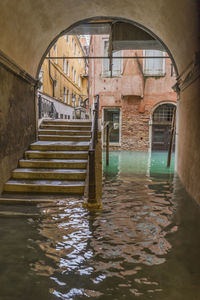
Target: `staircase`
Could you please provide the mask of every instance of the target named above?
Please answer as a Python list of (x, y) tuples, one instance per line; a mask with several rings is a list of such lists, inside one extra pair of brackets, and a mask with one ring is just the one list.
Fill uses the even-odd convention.
[(13, 170), (11, 179), (4, 184), (4, 193), (36, 193), (75, 194), (84, 194), (87, 167), (89, 143), (91, 138), (91, 122), (85, 121), (44, 120), (41, 125), (38, 132), (38, 141), (30, 145), (30, 149), (25, 152), (24, 159), (19, 160), (19, 165), (17, 169)]

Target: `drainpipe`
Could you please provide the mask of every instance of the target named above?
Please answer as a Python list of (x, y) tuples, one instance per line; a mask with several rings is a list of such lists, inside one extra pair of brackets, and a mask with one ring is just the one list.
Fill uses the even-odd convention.
[[(51, 73), (51, 63), (50, 58), (49, 59), (49, 76), (52, 82), (53, 86), (53, 97), (55, 97), (55, 81), (52, 76)], [(50, 50), (49, 52), (49, 57), (50, 57)]]

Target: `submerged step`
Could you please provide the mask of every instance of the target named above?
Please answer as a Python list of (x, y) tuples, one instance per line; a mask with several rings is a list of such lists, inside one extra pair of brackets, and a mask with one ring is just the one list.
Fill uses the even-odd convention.
[(87, 165), (87, 160), (82, 160), (76, 159), (72, 160), (58, 159), (31, 159), (27, 160), (20, 160), (19, 162), (19, 166), (22, 168), (50, 168), (50, 169), (54, 168), (67, 169), (65, 168), (78, 169), (86, 169)]
[(37, 193), (56, 193), (79, 194), (83, 194), (84, 192), (84, 181), (69, 181), (49, 180), (9, 180), (4, 186), (4, 191), (7, 192), (16, 192)]
[(73, 135), (78, 136), (91, 136), (91, 131), (75, 130), (64, 130), (66, 129), (61, 130), (45, 129), (39, 129), (38, 134), (41, 135), (60, 135), (75, 136)]
[(25, 156), (27, 159), (30, 158), (43, 158), (68, 159), (87, 159), (88, 157), (88, 152), (86, 151), (49, 151), (29, 150), (25, 152)]
[(89, 142), (68, 141), (67, 141), (38, 141), (30, 145), (30, 149), (33, 150), (52, 150), (50, 151), (59, 150), (73, 151), (78, 150), (88, 150), (89, 148)]
[(83, 125), (77, 126), (79, 125), (49, 125), (41, 124), (40, 127), (40, 129), (51, 130), (69, 130), (76, 131), (74, 130), (83, 131), (91, 131), (91, 126)]
[(39, 135), (38, 138), (41, 141), (88, 141), (92, 138), (89, 136), (74, 136), (58, 135)]
[(67, 180), (85, 180), (86, 174), (86, 170), (84, 169), (57, 169), (31, 168), (17, 168), (19, 169), (15, 169), (12, 173), (12, 178), (17, 179), (48, 179)]
[(61, 125), (59, 124), (64, 125), (84, 125), (91, 126), (91, 121), (80, 120), (70, 121), (58, 119), (54, 120), (43, 120), (43, 124), (55, 125), (56, 124)]

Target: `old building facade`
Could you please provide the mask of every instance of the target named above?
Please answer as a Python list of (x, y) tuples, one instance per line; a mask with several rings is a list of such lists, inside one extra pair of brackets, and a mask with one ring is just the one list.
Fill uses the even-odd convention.
[[(48, 57), (64, 57), (61, 59), (45, 59), (42, 65), (39, 77), (42, 84), (40, 91), (45, 94), (59, 100), (67, 105), (71, 106), (76, 107), (80, 106), (83, 101), (88, 97), (88, 88), (87, 65), (86, 60), (81, 58), (86, 55), (78, 37), (79, 36), (68, 35), (64, 35), (58, 39), (49, 52)], [(75, 57), (75, 59), (70, 59), (67, 57)]]
[[(150, 59), (136, 58), (132, 59), (126, 58), (114, 58), (112, 62), (112, 75), (109, 66), (109, 59), (90, 60), (89, 71), (89, 95), (90, 103), (92, 103), (95, 95), (99, 94), (100, 104), (100, 112), (102, 124), (104, 131), (103, 138), (105, 144), (105, 125), (109, 123), (111, 127), (110, 140), (111, 149), (145, 151), (152, 148), (154, 150), (167, 150), (169, 141), (169, 133), (174, 109), (176, 104), (177, 96), (172, 87), (175, 83), (176, 76), (170, 58), (158, 58), (168, 56), (165, 52), (150, 50), (123, 50), (112, 53), (114, 57), (139, 57), (156, 56), (156, 59)], [(90, 44), (90, 56), (108, 56), (108, 36), (97, 35), (91, 37)]]

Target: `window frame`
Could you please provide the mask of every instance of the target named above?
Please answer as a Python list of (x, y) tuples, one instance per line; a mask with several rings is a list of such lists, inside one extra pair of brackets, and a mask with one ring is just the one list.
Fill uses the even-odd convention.
[(69, 87), (67, 90), (67, 104), (70, 105), (70, 98), (69, 95), (70, 97), (69, 91)]
[(64, 86), (63, 90), (64, 88), (64, 102), (66, 105), (67, 101), (67, 96), (66, 91), (66, 87)]
[[(164, 77), (166, 74), (166, 67), (165, 60), (163, 57), (162, 61), (162, 71), (160, 72), (156, 72), (156, 70), (147, 71), (146, 68), (146, 63), (147, 61), (144, 57), (143, 61), (143, 70), (144, 76), (149, 77)], [(146, 57), (148, 57), (148, 55), (146, 55), (146, 51), (157, 51), (161, 52), (162, 55), (160, 55), (162, 58), (162, 56), (166, 56), (166, 52), (158, 50), (154, 50), (148, 49), (150, 50), (143, 50), (143, 56)], [(158, 56), (159, 55), (156, 55), (154, 56)]]
[(69, 78), (69, 61), (67, 59), (66, 66), (66, 74)]
[[(123, 59), (120, 59), (120, 69), (119, 74), (114, 74), (114, 72), (112, 72), (112, 77), (111, 76), (111, 71), (108, 71), (108, 69), (105, 73), (104, 68), (104, 63), (105, 59), (102, 59), (102, 69), (101, 76), (105, 78), (117, 78), (121, 77), (123, 72)], [(105, 56), (104, 51), (105, 53), (105, 43), (109, 41), (109, 39), (107, 38), (102, 38), (102, 48), (103, 56)], [(118, 56), (122, 56), (122, 50), (118, 51), (114, 51), (116, 52), (118, 52), (121, 54)], [(113, 62), (115, 61), (114, 59)]]
[[(67, 73), (67, 65), (66, 67), (67, 63), (66, 58), (65, 56), (63, 59), (63, 71), (66, 75)], [(63, 54), (63, 56), (64, 56), (64, 55)]]
[[(55, 57), (57, 57), (57, 45), (56, 42), (53, 46), (54, 54), (55, 52)], [(54, 62), (57, 64), (57, 58), (55, 58)]]
[[(119, 106), (104, 106), (106, 107), (102, 107), (102, 115), (103, 125), (105, 122), (105, 110), (110, 110), (108, 109), (115, 111), (119, 110), (119, 115), (120, 113), (119, 118), (119, 142), (110, 142), (110, 145), (113, 146), (121, 146), (122, 130), (122, 108)], [(104, 134), (102, 134), (102, 143), (105, 147), (106, 143), (105, 141), (104, 143)]]

